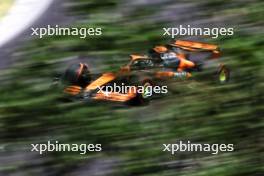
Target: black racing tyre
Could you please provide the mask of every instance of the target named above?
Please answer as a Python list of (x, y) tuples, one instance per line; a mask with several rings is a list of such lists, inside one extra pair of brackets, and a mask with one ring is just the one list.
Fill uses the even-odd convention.
[(137, 90), (136, 97), (129, 101), (128, 103), (131, 105), (137, 105), (135, 106), (142, 105), (146, 105), (148, 104), (150, 100), (153, 95), (153, 91), (152, 89), (154, 84), (153, 83), (150, 78), (144, 78), (139, 80), (138, 80), (136, 84), (138, 88)]
[(63, 77), (63, 81), (71, 85), (77, 85), (81, 87), (85, 87), (86, 86), (90, 83), (91, 79), (91, 77), (89, 69), (87, 65), (87, 64), (80, 63), (78, 64), (73, 64), (69, 67), (68, 68), (65, 72)]

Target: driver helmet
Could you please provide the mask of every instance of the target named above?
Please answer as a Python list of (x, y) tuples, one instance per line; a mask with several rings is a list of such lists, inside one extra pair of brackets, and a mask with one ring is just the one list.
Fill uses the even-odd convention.
[(157, 46), (153, 48), (154, 51), (158, 53), (164, 53), (168, 51), (168, 49), (164, 46)]

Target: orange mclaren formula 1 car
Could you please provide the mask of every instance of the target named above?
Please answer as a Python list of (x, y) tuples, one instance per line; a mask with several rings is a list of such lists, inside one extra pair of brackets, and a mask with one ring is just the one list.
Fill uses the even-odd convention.
[[(147, 103), (151, 97), (149, 94), (149, 88), (159, 84), (162, 80), (179, 78), (179, 80), (191, 78), (197, 72), (201, 72), (208, 67), (208, 63), (216, 60), (220, 56), (220, 52), (217, 46), (215, 45), (189, 41), (178, 40), (170, 44), (163, 46), (156, 46), (149, 51), (149, 55), (130, 55), (130, 62), (126, 65), (116, 72), (104, 73), (100, 75), (95, 75), (91, 74), (87, 64), (81, 63), (71, 65), (65, 72), (61, 78), (66, 82), (64, 89), (64, 93), (69, 96), (75, 98), (87, 100), (104, 100), (122, 102), (129, 102), (137, 104)], [(214, 78), (216, 77), (218, 82), (223, 83), (228, 81), (230, 75), (229, 71), (225, 65), (219, 63), (215, 71)], [(114, 91), (105, 88), (108, 86), (117, 86), (115, 85), (124, 86), (131, 86), (136, 89), (141, 87), (143, 91), (137, 91), (130, 89), (126, 92)]]

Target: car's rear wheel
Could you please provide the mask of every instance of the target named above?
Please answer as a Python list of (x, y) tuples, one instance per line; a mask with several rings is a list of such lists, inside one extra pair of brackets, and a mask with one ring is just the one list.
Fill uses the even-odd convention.
[(218, 82), (223, 83), (227, 83), (229, 81), (230, 77), (230, 70), (225, 66), (221, 66), (219, 69), (218, 73), (217, 74), (217, 78)]

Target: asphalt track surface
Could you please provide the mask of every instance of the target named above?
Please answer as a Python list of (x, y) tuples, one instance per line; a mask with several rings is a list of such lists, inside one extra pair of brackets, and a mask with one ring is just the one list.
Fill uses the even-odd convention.
[(40, 15), (39, 14), (39, 18), (35, 19), (33, 23), (25, 28), (26, 29), (22, 31), (15, 36), (9, 41), (2, 45), (0, 42), (0, 69), (4, 69), (8, 68), (18, 60), (19, 59), (14, 56), (15, 51), (32, 39), (31, 34), (32, 33), (31, 28), (44, 27), (48, 25), (54, 25), (56, 24), (61, 25), (65, 25), (70, 23), (72, 19), (72, 18), (66, 16), (66, 10), (64, 6), (63, 5), (64, 0), (53, 0), (48, 8)]

